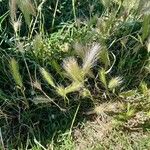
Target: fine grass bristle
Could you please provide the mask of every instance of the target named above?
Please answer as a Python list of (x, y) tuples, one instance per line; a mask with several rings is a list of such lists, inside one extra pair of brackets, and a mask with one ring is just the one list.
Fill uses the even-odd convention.
[(19, 66), (17, 61), (13, 58), (10, 60), (10, 67), (11, 73), (13, 77), (15, 82), (17, 83), (15, 84), (22, 88), (23, 86), (23, 84), (21, 76), (19, 70)]

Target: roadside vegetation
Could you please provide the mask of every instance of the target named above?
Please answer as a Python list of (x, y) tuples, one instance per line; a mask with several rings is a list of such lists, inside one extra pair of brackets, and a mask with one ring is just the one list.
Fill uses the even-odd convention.
[(0, 3), (0, 145), (2, 150), (12, 149), (25, 150), (102, 150), (116, 150), (148, 150), (150, 146), (150, 0), (86, 0), (82, 1), (76, 0), (1, 0)]

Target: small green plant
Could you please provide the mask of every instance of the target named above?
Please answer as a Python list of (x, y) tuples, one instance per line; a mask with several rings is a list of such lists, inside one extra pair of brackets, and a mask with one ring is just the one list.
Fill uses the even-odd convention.
[(68, 58), (63, 61), (63, 67), (65, 71), (65, 75), (70, 79), (72, 83), (69, 85), (65, 87), (61, 85), (56, 86), (58, 85), (57, 84), (55, 85), (51, 76), (44, 68), (40, 69), (40, 71), (43, 77), (56, 91), (56, 93), (57, 93), (64, 98), (66, 104), (66, 99), (68, 100), (67, 94), (81, 90), (85, 89), (84, 87), (84, 83), (86, 80), (86, 78), (94, 64), (97, 60), (98, 59), (98, 55), (100, 52), (100, 48), (99, 44), (95, 44), (97, 45), (93, 45), (92, 48), (87, 51), (83, 59), (83, 63), (82, 66), (79, 66), (76, 59), (73, 57)]

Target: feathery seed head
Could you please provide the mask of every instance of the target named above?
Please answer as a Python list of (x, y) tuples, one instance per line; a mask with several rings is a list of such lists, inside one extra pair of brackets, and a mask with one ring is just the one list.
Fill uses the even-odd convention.
[(19, 20), (12, 22), (14, 31), (16, 34), (19, 30), (21, 25), (21, 20), (17, 19)]
[(64, 98), (66, 98), (66, 90), (63, 86), (59, 85), (57, 88), (57, 93)]
[(80, 90), (80, 95), (84, 98), (92, 96), (91, 95), (90, 89), (89, 91), (87, 88), (82, 88), (82, 90)]
[(32, 16), (36, 16), (36, 11), (34, 6), (31, 0), (17, 0), (17, 4), (20, 9), (22, 12), (24, 16), (25, 20), (25, 21), (29, 26), (30, 24), (31, 18), (31, 14)]
[(23, 84), (21, 76), (19, 70), (19, 66), (17, 61), (13, 58), (10, 60), (10, 69), (13, 77), (15, 81), (18, 86), (23, 87)]
[(81, 83), (77, 82), (73, 82), (73, 83), (66, 87), (60, 86), (57, 87), (57, 93), (61, 96), (65, 98), (67, 94), (71, 93), (72, 92), (79, 91), (83, 86)]
[(45, 69), (41, 67), (40, 70), (41, 73), (43, 77), (52, 87), (56, 87), (52, 77), (50, 73), (45, 70)]
[(112, 78), (109, 82), (108, 87), (110, 90), (116, 89), (115, 88), (120, 86), (121, 85), (123, 81), (121, 77), (116, 77)]
[(70, 57), (70, 58), (65, 59), (63, 63), (63, 67), (67, 73), (70, 78), (74, 81), (77, 81), (82, 82), (84, 79), (82, 71), (77, 62), (75, 58), (74, 57)]
[(81, 83), (77, 82), (73, 82), (72, 84), (65, 88), (66, 89), (66, 93), (71, 93), (72, 92), (79, 91), (82, 87), (83, 85)]
[(93, 45), (91, 49), (87, 52), (84, 59), (83, 60), (83, 71), (87, 73), (88, 73), (88, 71), (92, 68), (94, 64), (97, 60), (100, 52), (100, 45), (98, 44), (94, 44), (96, 45)]

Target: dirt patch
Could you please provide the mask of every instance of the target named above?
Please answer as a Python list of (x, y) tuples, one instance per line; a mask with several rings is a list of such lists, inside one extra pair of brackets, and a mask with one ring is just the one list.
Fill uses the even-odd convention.
[(98, 118), (97, 116), (93, 122), (89, 121), (85, 124), (84, 125), (81, 129), (75, 129), (74, 131), (74, 135), (76, 147), (76, 150), (82, 150), (93, 149), (96, 144), (97, 146), (97, 143), (101, 141), (110, 133), (112, 129), (112, 125), (111, 118), (107, 116), (107, 121), (105, 117), (105, 120), (102, 119), (102, 117), (98, 116)]

